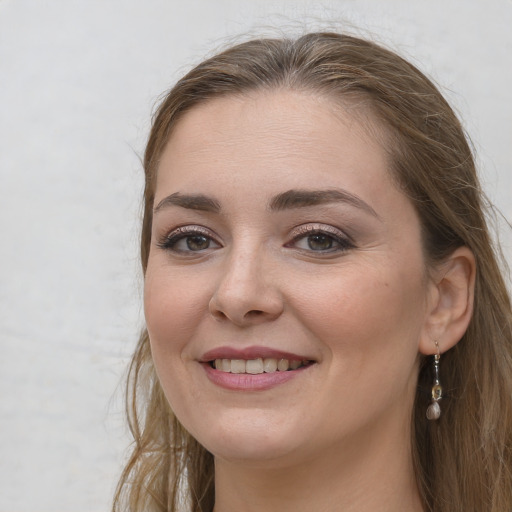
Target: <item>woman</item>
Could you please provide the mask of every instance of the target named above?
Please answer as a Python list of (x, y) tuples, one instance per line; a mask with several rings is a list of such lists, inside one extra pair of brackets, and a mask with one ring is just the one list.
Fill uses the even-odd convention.
[(432, 83), (404, 59), (372, 43), (346, 35), (315, 33), (293, 40), (254, 40), (234, 47), (198, 65), (169, 92), (156, 112), (145, 155), (146, 188), (141, 253), (145, 282), (146, 327), (130, 366), (128, 407), (135, 447), (118, 486), (114, 510), (271, 511), (275, 510), (442, 511), (504, 511), (512, 509), (511, 305), (484, 220), (483, 201), (470, 148), (456, 116)]

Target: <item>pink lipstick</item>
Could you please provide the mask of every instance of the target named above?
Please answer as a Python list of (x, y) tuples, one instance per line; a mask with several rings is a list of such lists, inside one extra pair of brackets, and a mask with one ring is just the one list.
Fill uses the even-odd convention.
[(265, 347), (254, 346), (243, 349), (228, 347), (220, 347), (209, 351), (203, 355), (199, 361), (203, 367), (209, 379), (215, 384), (227, 389), (250, 391), (265, 390), (286, 382), (301, 374), (316, 362), (306, 356), (276, 350)]

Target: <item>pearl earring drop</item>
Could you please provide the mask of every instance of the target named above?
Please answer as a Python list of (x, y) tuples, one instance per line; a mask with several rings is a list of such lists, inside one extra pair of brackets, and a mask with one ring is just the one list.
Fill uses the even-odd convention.
[(435, 341), (437, 352), (434, 357), (433, 365), (434, 369), (434, 380), (431, 392), (431, 396), (432, 400), (426, 411), (426, 416), (428, 420), (436, 420), (440, 417), (441, 413), (441, 409), (439, 403), (442, 398), (443, 389), (440, 383), (439, 376), (439, 371), (440, 351), (439, 346), (437, 341)]

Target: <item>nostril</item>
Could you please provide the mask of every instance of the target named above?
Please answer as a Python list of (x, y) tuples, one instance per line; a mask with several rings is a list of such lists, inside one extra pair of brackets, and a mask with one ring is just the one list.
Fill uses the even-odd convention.
[(222, 320), (228, 318), (226, 314), (222, 311), (218, 310), (212, 310), (211, 313), (213, 317)]
[(260, 310), (252, 310), (248, 312), (247, 312), (245, 316), (260, 316), (264, 314), (264, 312)]

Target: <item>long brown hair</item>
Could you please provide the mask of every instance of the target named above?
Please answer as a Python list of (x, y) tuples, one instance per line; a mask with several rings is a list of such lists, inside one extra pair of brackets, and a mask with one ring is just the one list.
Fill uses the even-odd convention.
[[(442, 377), (448, 396), (443, 401), (443, 416), (439, 422), (428, 422), (425, 416), (429, 385), (432, 381), (429, 365), (422, 359), (414, 409), (412, 413), (412, 450), (418, 487), (425, 512), (504, 512), (512, 509), (512, 325), (510, 301), (486, 222), (486, 202), (477, 178), (473, 156), (463, 129), (451, 108), (431, 81), (412, 65), (394, 53), (376, 44), (356, 37), (334, 33), (311, 33), (296, 39), (257, 39), (237, 45), (201, 63), (180, 80), (164, 98), (155, 114), (144, 158), (146, 183), (141, 248), (142, 269), (145, 273), (149, 252), (156, 174), (160, 157), (176, 123), (182, 115), (195, 106), (216, 97), (243, 94), (250, 91), (283, 88), (313, 92), (331, 98), (333, 102), (345, 102), (357, 97), (385, 129), (392, 174), (401, 190), (409, 196), (418, 213), (423, 231), (424, 252), (429, 265), (439, 262), (459, 246), (467, 246), (474, 254), (477, 266), (474, 313), (468, 329), (460, 342), (442, 357)], [(113, 510), (211, 512), (214, 502), (214, 474), (213, 457), (183, 429), (168, 405), (156, 376), (150, 353), (148, 334), (144, 330), (132, 360), (127, 383), (127, 411), (134, 442), (133, 450), (118, 485)]]

